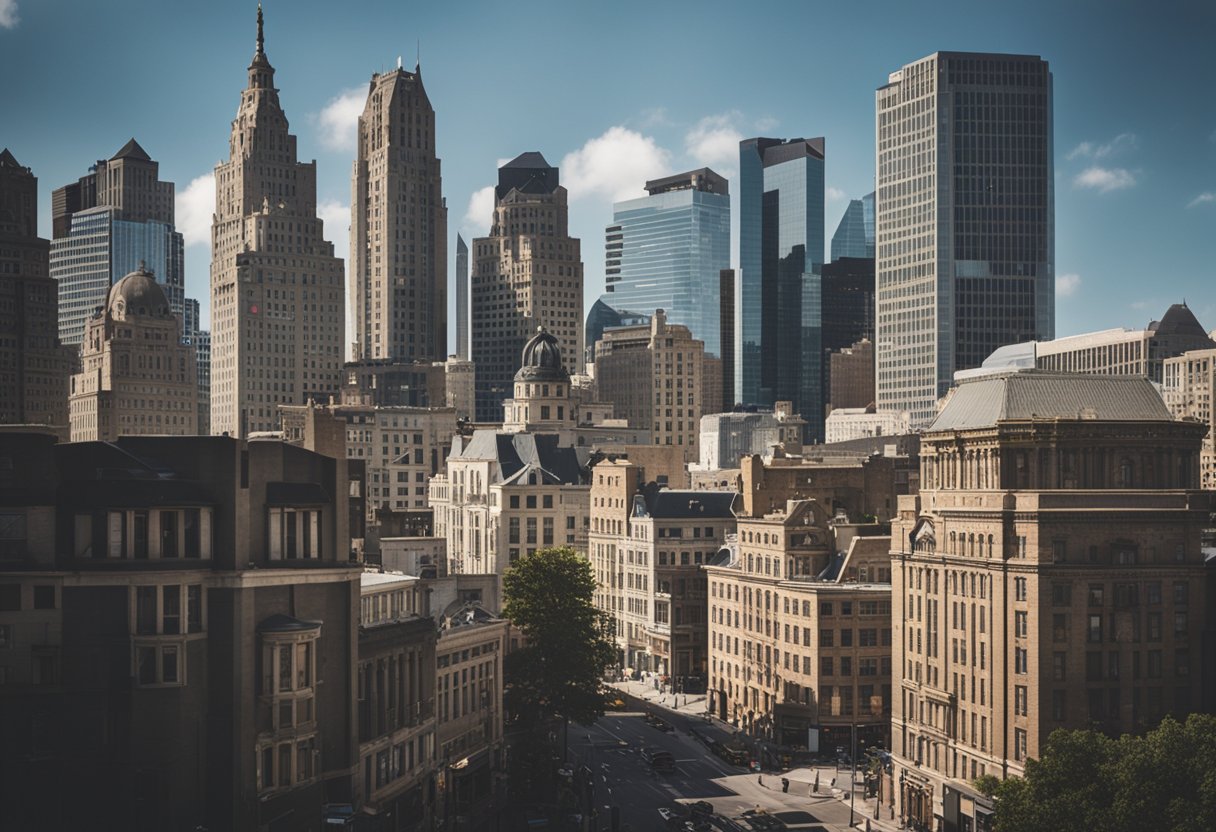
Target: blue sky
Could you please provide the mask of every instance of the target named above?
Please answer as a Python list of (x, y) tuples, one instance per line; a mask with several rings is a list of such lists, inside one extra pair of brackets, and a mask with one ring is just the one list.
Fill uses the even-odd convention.
[[(1141, 326), (1184, 296), (1207, 328), (1216, 328), (1216, 113), (1215, 4), (1207, 0), (1077, 0), (988, 2), (674, 2), (420, 2), (265, 0), (267, 49), (302, 159), (318, 160), (318, 194), (329, 237), (346, 258), (353, 124), (372, 72), (393, 67), (399, 54), (410, 67), (420, 41), (423, 77), (437, 116), (453, 265), (456, 232), (484, 234), (497, 163), (526, 150), (541, 150), (571, 190), (571, 230), (583, 240), (587, 307), (602, 291), (603, 233), (614, 200), (640, 194), (645, 178), (708, 164), (735, 180), (738, 138), (756, 135), (827, 137), (828, 238), (851, 198), (873, 189), (873, 92), (895, 68), (939, 49), (1038, 53), (1051, 62), (1055, 86), (1058, 336), (1114, 326)], [(0, 0), (0, 143), (39, 176), (43, 235), (50, 234), (50, 190), (81, 176), (92, 161), (112, 155), (132, 134), (161, 165), (162, 177), (178, 184), (178, 225), (187, 235), (187, 293), (207, 303), (212, 167), (227, 153), (227, 138), (254, 45), (256, 2), (141, 0)]]

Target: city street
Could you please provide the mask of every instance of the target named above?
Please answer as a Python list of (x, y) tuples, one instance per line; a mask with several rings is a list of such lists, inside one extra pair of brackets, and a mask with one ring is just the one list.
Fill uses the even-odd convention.
[[(704, 800), (712, 804), (719, 815), (739, 821), (747, 829), (745, 813), (761, 810), (774, 815), (793, 830), (848, 830), (849, 806), (841, 797), (841, 791), (829, 786), (836, 773), (833, 766), (819, 767), (820, 794), (811, 794), (815, 768), (789, 772), (790, 793), (782, 793), (782, 774), (770, 773), (758, 775), (730, 765), (712, 753), (694, 734), (724, 739), (728, 732), (699, 718), (654, 708), (676, 728), (667, 733), (649, 725), (641, 712), (609, 713), (590, 728), (571, 727), (569, 739), (571, 765), (587, 765), (595, 774), (595, 806), (616, 805), (620, 810), (621, 829), (636, 832), (667, 829), (658, 810), (678, 808), (676, 804)], [(865, 801), (857, 795), (854, 829), (865, 829), (867, 816), (873, 830), (895, 830), (898, 824), (873, 820), (874, 800)], [(667, 773), (655, 772), (642, 757), (643, 748), (657, 748), (670, 752), (676, 759), (675, 770)], [(607, 819), (601, 814), (596, 829), (607, 829)], [(838, 780), (847, 787), (848, 775), (843, 773)]]

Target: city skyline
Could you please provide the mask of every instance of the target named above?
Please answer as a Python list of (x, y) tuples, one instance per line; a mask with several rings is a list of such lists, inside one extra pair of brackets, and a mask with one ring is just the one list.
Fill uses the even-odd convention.
[[(358, 11), (383, 17), (375, 30), (343, 25), (350, 12), (307, 2), (285, 7), (272, 0), (265, 7), (285, 106), (304, 159), (317, 158), (319, 210), (339, 255), (345, 255), (354, 128), (372, 73), (419, 57), (437, 116), (437, 151), (445, 161), (445, 196), (452, 214), (446, 245), (452, 270), (456, 232), (481, 237), (489, 223), (488, 188), (500, 161), (532, 149), (547, 154), (571, 189), (571, 235), (594, 242), (611, 219), (612, 201), (643, 194), (644, 180), (707, 163), (737, 182), (737, 140), (748, 135), (824, 135), (827, 140), (825, 235), (833, 233), (849, 201), (873, 190), (873, 96), (891, 68), (943, 49), (1037, 54), (1051, 62), (1055, 81), (1057, 335), (1145, 323), (1156, 309), (1188, 296), (1201, 320), (1214, 317), (1216, 303), (1196, 302), (1215, 245), (1204, 232), (1216, 207), (1216, 122), (1190, 104), (1214, 71), (1203, 63), (1200, 33), (1211, 30), (1214, 12), (1198, 3), (1171, 3), (1144, 21), (1130, 3), (1089, 15), (1089, 3), (1058, 10), (1041, 3), (957, 21), (948, 2), (914, 18), (896, 8), (883, 8), (889, 22), (858, 51), (846, 38), (830, 39), (818, 50), (781, 49), (798, 40), (798, 22), (816, 14), (816, 27), (855, 31), (872, 11), (788, 8), (789, 25), (761, 51), (761, 24), (723, 7), (692, 16), (687, 6), (648, 11), (650, 27), (625, 26), (586, 43), (578, 10), (538, 3), (550, 22), (563, 72), (552, 72), (554, 55), (520, 55), (511, 76), (564, 99), (564, 107), (526, 119), (509, 118), (510, 96), (485, 96), (487, 68), (477, 45), (509, 38), (529, 18), (492, 8), (451, 20), (438, 9), (410, 10), (408, 19), (368, 2)], [(177, 185), (178, 226), (186, 236), (187, 296), (205, 297), (209, 258), (210, 171), (223, 154), (223, 124), (231, 120), (231, 96), (252, 45), (254, 3), (184, 10), (163, 24), (148, 2), (123, 3), (104, 12), (72, 3), (37, 5), (21, 1), (0, 22), (0, 68), (24, 80), (6, 89), (0, 110), (27, 115), (11, 122), (2, 142), (40, 177), (40, 236), (50, 237), (50, 190), (80, 176), (80, 159), (101, 158), (133, 136), (162, 164), (162, 178)], [(98, 62), (79, 39), (98, 40), (138, 42), (139, 48), (108, 51), (100, 62), (122, 90), (124, 72), (139, 80), (141, 95), (107, 95), (104, 106), (74, 79)], [(687, 73), (688, 62), (726, 31), (734, 34), (743, 71)], [(678, 25), (695, 35), (651, 52), (645, 67), (620, 63), (632, 44), (651, 44), (646, 32)], [(600, 296), (603, 283), (602, 251), (587, 247), (585, 310)], [(56, 42), (57, 63), (32, 76), (15, 70), (34, 61)], [(141, 67), (158, 63), (190, 66), (190, 73), (144, 73)], [(196, 37), (180, 44), (169, 33), (188, 30)], [(669, 80), (657, 94), (653, 82), (656, 70)], [(1110, 245), (1116, 239), (1144, 240), (1136, 247)], [(1119, 89), (1120, 107), (1108, 106), (1112, 89)], [(166, 101), (153, 115), (145, 102)]]

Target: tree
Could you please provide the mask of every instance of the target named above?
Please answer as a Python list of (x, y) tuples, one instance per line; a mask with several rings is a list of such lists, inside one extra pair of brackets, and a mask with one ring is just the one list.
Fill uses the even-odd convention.
[(612, 616), (597, 609), (593, 600), (596, 584), (589, 561), (570, 547), (543, 548), (518, 560), (503, 576), (504, 616), (521, 632), (526, 645), (508, 655), (505, 668), (507, 693), (512, 714), (527, 721), (555, 717), (588, 725), (603, 715), (606, 704), (602, 673), (614, 660)]
[(995, 786), (996, 828), (1003, 832), (1029, 832), (1048, 829), (1084, 829), (1099, 832), (1142, 832), (1149, 829), (1165, 832), (1198, 832), (1216, 827), (1216, 716), (1192, 714), (1184, 724), (1167, 717), (1157, 728), (1144, 735), (1125, 735), (1115, 740), (1095, 731), (1054, 731), (1047, 740), (1040, 759), (1027, 761), (1025, 778), (1010, 778)]

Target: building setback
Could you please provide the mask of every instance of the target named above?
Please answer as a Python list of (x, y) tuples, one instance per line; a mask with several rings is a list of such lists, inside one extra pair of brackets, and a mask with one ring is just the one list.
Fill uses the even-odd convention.
[(6, 337), (0, 339), (0, 424), (39, 424), (51, 426), (65, 435), (68, 422), (67, 402), (69, 374), (74, 361), (74, 349), (62, 346), (57, 336), (58, 286), (49, 275), (49, 242), (37, 236), (37, 180), (30, 169), (19, 164), (8, 149), (0, 153), (0, 330)]
[(1054, 338), (1055, 310), (1052, 74), (1039, 56), (938, 52), (896, 70), (876, 93), (876, 326), (878, 410), (909, 411), (914, 428), (932, 422), (938, 399), (946, 394), (956, 370), (977, 367), (995, 348), (1024, 341)]
[(721, 399), (720, 390), (708, 397), (703, 393), (709, 377), (720, 379), (720, 359), (707, 356), (704, 343), (693, 337), (687, 326), (669, 323), (664, 309), (657, 309), (647, 324), (607, 329), (595, 347), (595, 382), (598, 399), (613, 404), (615, 416), (627, 419), (632, 428), (650, 431), (652, 444), (684, 446), (688, 462), (697, 459), (700, 421), (705, 409)]
[(671, 323), (685, 325), (710, 355), (722, 358), (720, 273), (730, 265), (730, 203), (728, 181), (707, 167), (646, 182), (647, 196), (615, 203), (613, 224), (605, 230), (605, 303), (623, 313), (650, 314), (654, 309), (664, 308)]
[(472, 322), (472, 358), (476, 368), (476, 421), (493, 422), (500, 419), (502, 403), (510, 394), (518, 356), (529, 338), (542, 326), (557, 338), (568, 373), (577, 374), (583, 370), (583, 271), (579, 240), (569, 236), (567, 190), (559, 184), (559, 169), (548, 165), (541, 153), (528, 151), (499, 168), (489, 236), (472, 240), (473, 274), (471, 280)]
[(353, 166), (350, 241), (351, 305), (354, 317), (354, 360), (441, 361), (447, 356), (447, 208), (442, 193), (441, 167), (435, 144), (435, 112), (427, 96), (418, 66), (412, 74), (399, 67), (391, 71), (372, 75), (364, 108), (358, 120), (356, 159)]
[(216, 205), (212, 230), (211, 296), (212, 357), (211, 394), (211, 433), (242, 436), (278, 428), (278, 405), (304, 403), (310, 398), (325, 402), (340, 389), (345, 326), (343, 264), (323, 236), (323, 224), (316, 214), (316, 162), (298, 163), (295, 136), (290, 134), (274, 83), (274, 71), (264, 52), (261, 12), (259, 8), (257, 46), (231, 132), (229, 160), (215, 167)]
[(150, 269), (162, 285), (174, 314), (184, 317), (184, 240), (174, 225), (174, 183), (159, 181), (159, 166), (132, 137), (110, 160), (98, 160), (85, 177), (52, 192), (51, 276), (59, 282), (59, 335), (64, 344), (80, 345), (87, 320), (104, 305), (111, 285), (141, 266)]
[(180, 319), (171, 311), (163, 289), (150, 272), (136, 270), (112, 286), (104, 308), (88, 320), (81, 349), (81, 369), (71, 380), (70, 411), (71, 441), (113, 440), (123, 435), (198, 435), (198, 379), (195, 347), (182, 338)]
[(789, 140), (756, 138), (740, 141), (740, 321), (741, 403), (770, 407), (777, 401), (793, 401), (794, 409), (806, 419), (806, 439), (823, 440), (823, 382), (821, 269), (824, 262), (824, 138)]
[(1112, 736), (1151, 729), (1168, 713), (1183, 715), (1198, 710), (1209, 657), (1201, 640), (1206, 621), (1204, 556), (1200, 534), (1208, 526), (1212, 495), (1198, 490), (1201, 425), (1174, 420), (1148, 379), (1029, 371), (962, 382), (922, 438), (920, 496), (901, 497), (892, 528), (892, 610), (894, 663), (903, 679), (892, 712), (892, 746), (898, 813), (910, 822), (949, 829), (986, 828), (992, 808), (970, 785), (978, 775), (1022, 776), (1029, 758), (1039, 758), (1052, 730), (1098, 727)]
[(359, 571), (348, 559), (343, 462), (276, 442), (217, 437), (123, 437), (114, 442), (56, 443), (51, 435), (0, 433), (0, 497), (7, 533), (3, 540), (5, 568), (0, 575), (0, 734), (5, 737), (6, 776), (0, 782), (9, 824), (31, 828), (288, 830), (320, 828), (323, 804), (353, 802), (357, 758), (355, 674)]

